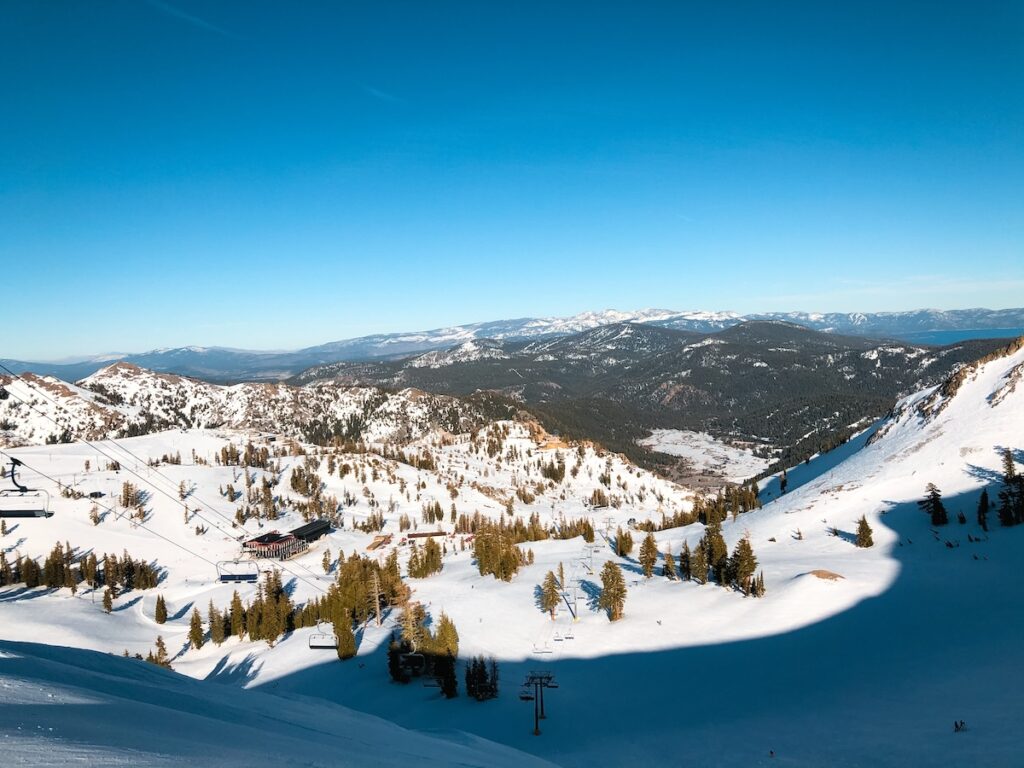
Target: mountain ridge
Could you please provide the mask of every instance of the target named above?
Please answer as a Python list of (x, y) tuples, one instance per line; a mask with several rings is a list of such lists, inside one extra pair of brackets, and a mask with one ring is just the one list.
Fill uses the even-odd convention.
[(999, 309), (978, 308), (958, 310), (921, 309), (891, 312), (861, 313), (774, 312), (741, 314), (725, 311), (681, 311), (662, 309), (588, 311), (566, 317), (526, 318), (480, 322), (420, 331), (368, 335), (285, 351), (239, 349), (235, 347), (194, 345), (155, 349), (140, 353), (98, 355), (71, 362), (55, 362), (0, 359), (1, 363), (17, 373), (28, 371), (72, 381), (86, 377), (115, 360), (124, 360), (152, 370), (170, 372), (222, 382), (285, 379), (313, 366), (331, 363), (381, 360), (446, 349), (470, 340), (521, 341), (570, 335), (601, 326), (624, 322), (701, 332), (718, 331), (749, 320), (777, 320), (793, 322), (819, 331), (885, 338), (898, 338), (931, 333), (1000, 331), (999, 336), (1017, 336), (1024, 330), (1024, 308)]

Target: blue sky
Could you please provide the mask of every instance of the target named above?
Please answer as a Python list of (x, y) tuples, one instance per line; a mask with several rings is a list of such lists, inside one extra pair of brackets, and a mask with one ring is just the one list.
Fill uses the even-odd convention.
[(289, 348), (360, 335), (510, 317), (569, 314), (599, 308), (861, 311), (1024, 305), (1024, 4), (1010, 3), (704, 3), (233, 3), (126, 0), (46, 2), (13, 0), (0, 7), (0, 253), (6, 280), (0, 311), (0, 357), (38, 358), (192, 344)]

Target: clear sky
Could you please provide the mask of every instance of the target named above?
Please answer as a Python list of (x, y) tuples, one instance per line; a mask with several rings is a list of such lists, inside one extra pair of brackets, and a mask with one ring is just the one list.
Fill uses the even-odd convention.
[(371, 333), (603, 308), (858, 311), (1024, 305), (1024, 2), (857, 2), (592, 2), (197, 2), (193, 0), (8, 0), (0, 5), (0, 356), (34, 359), (190, 344), (290, 348)]

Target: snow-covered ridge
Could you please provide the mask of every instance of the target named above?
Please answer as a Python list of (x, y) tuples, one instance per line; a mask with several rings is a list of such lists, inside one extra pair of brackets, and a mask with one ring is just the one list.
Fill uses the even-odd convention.
[(0, 403), (0, 442), (11, 445), (55, 442), (70, 438), (98, 439), (171, 426), (262, 430), (297, 438), (308, 437), (310, 429), (319, 425), (329, 430), (338, 425), (357, 424), (360, 439), (401, 443), (437, 429), (457, 429), (464, 418), (468, 425), (476, 415), (462, 400), (408, 389), (393, 393), (366, 387), (347, 387), (325, 382), (296, 387), (282, 384), (254, 383), (218, 385), (180, 376), (149, 371), (121, 361), (99, 371), (75, 385), (27, 374), (21, 379), (0, 376), (0, 382), (12, 395)]

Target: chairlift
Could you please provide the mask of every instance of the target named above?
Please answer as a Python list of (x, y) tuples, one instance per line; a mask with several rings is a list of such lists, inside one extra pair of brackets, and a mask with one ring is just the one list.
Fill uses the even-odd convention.
[(538, 648), (534, 643), (533, 649), (533, 653), (538, 654), (553, 654), (553, 649), (549, 648), (546, 643), (543, 647)]
[(422, 674), (426, 671), (426, 659), (421, 653), (404, 653), (399, 655), (399, 665), (403, 671), (412, 676), (418, 676)]
[(219, 581), (223, 583), (242, 582), (253, 583), (258, 582), (260, 575), (260, 571), (258, 565), (255, 561), (229, 560), (230, 561), (221, 561), (216, 564), (216, 568)]
[(317, 650), (321, 649), (332, 650), (337, 648), (337, 639), (333, 632), (328, 633), (321, 630), (320, 623), (318, 622), (316, 632), (310, 634), (308, 641), (308, 647), (312, 650)]
[(561, 642), (563, 641), (563, 637), (557, 631), (554, 635), (553, 640), (556, 642)]
[(13, 489), (0, 489), (0, 518), (28, 518), (39, 517), (48, 518), (53, 516), (50, 506), (50, 495), (46, 490), (31, 489), (19, 483), (16, 477), (16, 468), (23, 465), (21, 461), (12, 457), (10, 470), (8, 476), (14, 487)]
[(520, 700), (525, 701), (533, 701), (535, 698), (534, 694), (530, 692), (528, 688), (524, 688), (519, 695)]
[(575, 636), (571, 628), (564, 634), (564, 640), (573, 640)]

